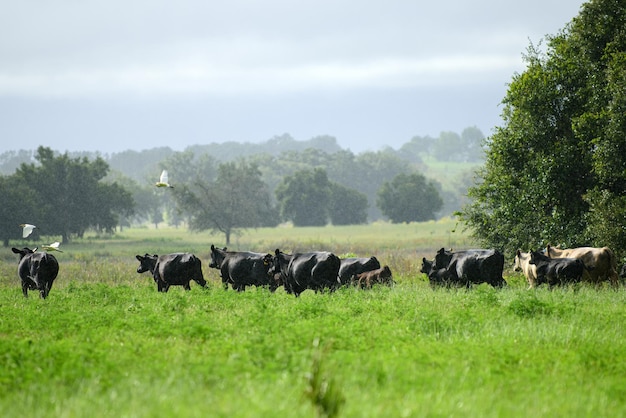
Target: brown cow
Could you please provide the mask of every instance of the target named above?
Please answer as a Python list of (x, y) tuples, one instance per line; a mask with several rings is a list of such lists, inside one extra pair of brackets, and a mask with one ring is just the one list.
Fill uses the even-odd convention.
[(358, 286), (363, 289), (371, 289), (372, 286), (376, 284), (385, 284), (390, 286), (394, 284), (391, 271), (389, 267), (386, 264), (384, 267), (374, 270), (369, 271), (354, 275), (351, 281), (353, 285)]
[(582, 281), (598, 284), (602, 281), (609, 280), (612, 286), (616, 288), (619, 286), (616, 262), (616, 258), (612, 250), (607, 247), (598, 248), (592, 247), (583, 247), (568, 249), (561, 249), (547, 246), (546, 253), (549, 257), (558, 258), (577, 258), (583, 261), (587, 269), (584, 270)]

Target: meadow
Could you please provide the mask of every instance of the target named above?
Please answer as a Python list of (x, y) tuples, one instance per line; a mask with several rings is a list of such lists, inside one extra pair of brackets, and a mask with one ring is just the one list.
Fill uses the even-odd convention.
[[(626, 411), (626, 292), (584, 285), (550, 290), (541, 287), (529, 292), (522, 276), (512, 272), (509, 259), (504, 274), (510, 286), (498, 291), (482, 284), (471, 289), (433, 290), (420, 270), (422, 256), (431, 258), (439, 247), (468, 248), (474, 244), (465, 231), (450, 220), (406, 225), (378, 224), (348, 227), (298, 228), (284, 227), (246, 231), (229, 246), (232, 250), (274, 251), (332, 250), (339, 255), (376, 256), (393, 270), (396, 286), (363, 291), (351, 287), (320, 295), (307, 290), (298, 299), (280, 289), (275, 294), (255, 287), (243, 293), (223, 290), (216, 270), (208, 268), (209, 245), (223, 246), (222, 237), (172, 228), (127, 229), (112, 236), (89, 236), (66, 245), (58, 256), (61, 270), (48, 299), (23, 298), (16, 273), (17, 257), (7, 248), (0, 251), (0, 410), (5, 417), (304, 417), (327, 416), (347, 417), (536, 416), (623, 416)], [(201, 257), (208, 288), (193, 284), (189, 293), (176, 286), (160, 295), (149, 274), (137, 275), (135, 254), (172, 252), (189, 250)]]

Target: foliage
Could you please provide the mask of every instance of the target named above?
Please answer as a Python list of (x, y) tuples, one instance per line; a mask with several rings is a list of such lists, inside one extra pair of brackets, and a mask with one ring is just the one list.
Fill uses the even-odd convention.
[(392, 181), (384, 183), (379, 192), (377, 204), (385, 215), (394, 223), (407, 222), (420, 222), (435, 219), (435, 213), (441, 209), (443, 202), (433, 181), (427, 181), (423, 175), (417, 173), (409, 174), (399, 174)]
[(331, 184), (325, 170), (317, 168), (312, 170), (307, 169), (296, 172), (293, 176), (285, 177), (276, 190), (276, 197), (280, 205), (281, 216), (286, 220), (291, 220), (295, 226), (316, 226), (325, 225), (328, 221), (328, 212), (331, 195)]
[[(238, 229), (272, 225), (277, 225), (277, 217), (270, 201), (270, 196), (266, 186), (261, 179), (260, 171), (254, 163), (247, 163), (243, 161), (222, 163), (217, 168), (217, 176), (212, 180), (212, 162), (205, 159), (194, 165), (189, 160), (184, 164), (173, 164), (176, 173), (180, 175), (181, 184), (173, 189), (173, 196), (178, 206), (189, 218), (189, 227), (195, 231), (210, 230), (219, 231), (225, 235), (226, 245), (230, 244), (231, 235)], [(191, 157), (191, 152), (176, 156), (186, 160)]]
[(367, 213), (368, 203), (367, 196), (356, 190), (347, 188), (337, 183), (331, 183), (331, 194), (329, 210), (330, 221), (334, 225), (342, 225), (363, 224), (367, 222)]
[(37, 164), (22, 164), (14, 175), (34, 193), (36, 217), (31, 222), (38, 225), (42, 234), (51, 235), (61, 235), (64, 243), (68, 242), (70, 236), (82, 236), (88, 228), (111, 231), (119, 224), (119, 216), (129, 216), (134, 209), (131, 194), (117, 183), (108, 184), (101, 181), (106, 175), (109, 168), (105, 161), (99, 158), (93, 161), (83, 158), (71, 159), (67, 154), (56, 156), (50, 148), (39, 147), (35, 156)]
[(626, 232), (623, 227), (625, 221), (622, 196), (626, 190), (626, 125), (625, 111), (626, 71), (626, 37), (623, 29), (626, 25), (626, 8), (617, 0), (593, 0), (584, 4), (579, 15), (559, 34), (548, 38), (548, 48), (545, 54), (532, 44), (526, 56), (527, 68), (523, 73), (514, 76), (504, 100), (503, 116), (505, 123), (489, 140), (486, 165), (479, 173), (483, 181), (470, 189), (469, 194), (473, 201), (460, 213), (484, 244), (513, 251), (517, 248), (534, 248), (550, 243), (568, 246), (591, 245), (602, 246), (610, 243), (618, 253), (626, 252)]
[[(35, 192), (23, 179), (14, 175), (12, 176), (0, 176), (0, 196), (2, 196), (2, 203), (0, 206), (0, 237), (5, 247), (9, 246), (9, 240), (22, 237), (22, 230), (19, 225), (26, 223), (34, 224), (34, 220), (38, 218), (39, 214), (37, 210), (37, 198)], [(39, 232), (33, 232), (33, 236), (37, 236)]]

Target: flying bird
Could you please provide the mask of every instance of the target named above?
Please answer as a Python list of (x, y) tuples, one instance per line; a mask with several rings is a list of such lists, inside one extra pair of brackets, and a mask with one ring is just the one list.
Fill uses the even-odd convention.
[(33, 231), (36, 227), (35, 225), (24, 223), (26, 224), (20, 224), (19, 226), (23, 228), (23, 238), (25, 238), (29, 236)]
[(47, 245), (43, 245), (42, 248), (43, 250), (48, 251), (54, 251), (63, 252), (63, 251), (59, 249), (60, 242), (54, 242), (54, 243)]
[(168, 174), (167, 170), (163, 170), (160, 176), (160, 179), (156, 184), (157, 187), (162, 187), (173, 188), (173, 186), (169, 184), (168, 179)]

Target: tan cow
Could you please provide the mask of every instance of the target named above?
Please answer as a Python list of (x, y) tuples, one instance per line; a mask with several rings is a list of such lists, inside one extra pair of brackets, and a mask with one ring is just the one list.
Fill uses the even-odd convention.
[(612, 286), (616, 288), (619, 286), (616, 262), (616, 258), (612, 250), (607, 247), (598, 248), (592, 247), (583, 247), (568, 249), (563, 249), (547, 246), (546, 253), (549, 257), (558, 258), (577, 258), (583, 261), (587, 268), (583, 274), (583, 281), (597, 284), (608, 279)]
[(535, 288), (536, 284), (537, 277), (536, 264), (530, 264), (530, 252), (522, 252), (518, 249), (515, 256), (514, 265), (514, 271), (518, 272), (522, 271), (526, 278), (529, 285), (529, 289)]

